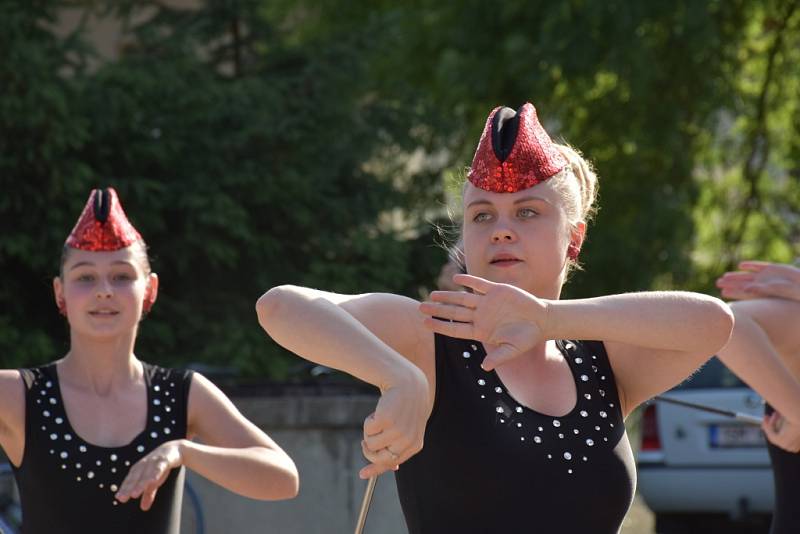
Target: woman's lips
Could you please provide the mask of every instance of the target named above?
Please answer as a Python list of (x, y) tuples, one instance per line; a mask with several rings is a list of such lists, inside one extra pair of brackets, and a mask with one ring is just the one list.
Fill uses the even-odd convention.
[(119, 313), (118, 311), (110, 310), (94, 310), (89, 312), (90, 315), (94, 316), (105, 317), (114, 316), (118, 314)]
[(493, 266), (502, 267), (510, 267), (522, 263), (522, 260), (511, 258), (507, 259), (503, 259), (493, 260), (489, 263)]

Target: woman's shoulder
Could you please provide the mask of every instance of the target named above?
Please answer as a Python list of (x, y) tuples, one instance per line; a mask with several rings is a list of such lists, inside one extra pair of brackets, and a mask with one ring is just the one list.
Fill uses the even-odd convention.
[(4, 369), (0, 371), (0, 400), (5, 401), (7, 396), (17, 397), (24, 392), (25, 383), (31, 383), (33, 374), (29, 369)]
[(8, 448), (9, 444), (6, 440), (13, 436), (20, 436), (24, 427), (26, 398), (25, 393), (26, 383), (23, 377), (24, 370), (0, 370), (0, 436), (7, 454), (14, 455)]
[(167, 367), (143, 361), (142, 360), (143, 369), (150, 385), (155, 391), (163, 390), (168, 391), (178, 388), (184, 390), (188, 390), (192, 384), (193, 377), (196, 373), (191, 369), (180, 367)]
[(195, 372), (191, 369), (183, 366), (166, 366), (142, 360), (140, 360), (146, 374), (147, 373), (162, 375), (181, 375)]

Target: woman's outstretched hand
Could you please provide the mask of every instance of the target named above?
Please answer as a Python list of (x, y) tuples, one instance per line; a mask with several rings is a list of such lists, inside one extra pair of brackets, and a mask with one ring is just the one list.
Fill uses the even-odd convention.
[(759, 298), (782, 298), (800, 301), (800, 269), (791, 265), (757, 261), (746, 261), (739, 264), (740, 271), (726, 273), (717, 280), (716, 285), (720, 288), (722, 297), (735, 300), (741, 300)]
[(370, 464), (361, 469), (359, 476), (364, 479), (379, 475), (388, 470), (396, 470), (400, 465), (422, 449), (426, 424), (432, 408), (428, 383), (424, 373), (414, 366), (383, 390), (374, 412), (365, 419), (363, 429), (362, 452)]
[(166, 480), (171, 470), (182, 465), (182, 458), (180, 444), (181, 440), (174, 440), (162, 444), (141, 459), (131, 467), (115, 496), (118, 501), (123, 503), (132, 498), (141, 498), (140, 506), (143, 511), (149, 510), (153, 503), (158, 489)]
[(547, 314), (546, 302), (512, 285), (495, 283), (475, 276), (459, 274), (453, 277), (454, 283), (471, 288), (474, 292), (435, 291), (431, 293), (430, 300), (420, 304), (420, 311), (426, 315), (425, 325), (435, 332), (455, 338), (477, 340), (483, 343), (487, 351), (482, 367), (488, 371), (514, 358), (546, 340), (545, 333)]

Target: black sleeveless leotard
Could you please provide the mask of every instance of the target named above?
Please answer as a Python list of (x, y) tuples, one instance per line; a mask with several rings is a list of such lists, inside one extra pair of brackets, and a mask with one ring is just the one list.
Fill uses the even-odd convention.
[[(800, 453), (792, 453), (774, 445), (767, 440), (767, 445), (773, 472), (774, 489), (775, 499), (770, 534), (796, 534), (800, 532)], [(766, 415), (771, 414), (774, 410), (771, 406), (766, 405)]]
[(186, 437), (188, 395), (191, 382), (191, 372), (166, 369), (144, 363), (144, 374), (147, 386), (148, 410), (146, 428), (127, 445), (120, 447), (102, 447), (88, 443), (72, 429), (64, 408), (55, 363), (41, 367), (20, 370), (26, 385), (25, 446), (21, 465), (14, 468), (22, 506), (24, 534), (179, 534), (184, 468), (173, 470), (158, 491), (152, 507), (148, 512), (141, 511), (139, 498), (124, 504), (117, 502), (113, 496), (131, 468), (138, 460), (164, 442)]
[(480, 366), (486, 352), (480, 343), (436, 335), (436, 397), (426, 430), (423, 449), (398, 469), (395, 481), (410, 534), (552, 534), (616, 534), (633, 499), (636, 480), (634, 461), (625, 429), (612, 370), (602, 341), (557, 341), (571, 369), (577, 389), (577, 405), (561, 418), (545, 415), (522, 406), (511, 397), (495, 372), (484, 372)]

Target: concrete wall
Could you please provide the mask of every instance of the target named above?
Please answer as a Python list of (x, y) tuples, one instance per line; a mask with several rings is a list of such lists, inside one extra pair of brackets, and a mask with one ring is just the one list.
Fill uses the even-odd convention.
[[(322, 396), (233, 398), (242, 413), (267, 432), (294, 459), (300, 473), (300, 495), (295, 500), (284, 502), (259, 502), (235, 495), (193, 474), (188, 477), (202, 499), (208, 534), (270, 534), (323, 534), (353, 532), (366, 484), (356, 474), (365, 463), (360, 448), (363, 420), (374, 408), (378, 397), (366, 395), (352, 396)], [(394, 476), (390, 473), (379, 477), (364, 534), (406, 534), (406, 530), (397, 498)]]

